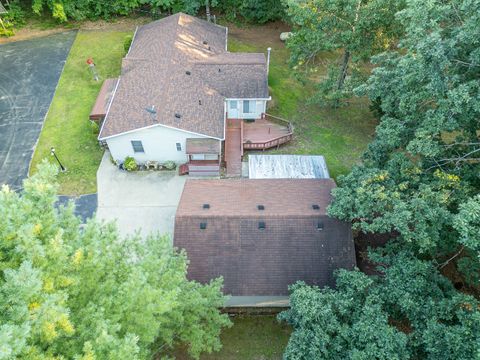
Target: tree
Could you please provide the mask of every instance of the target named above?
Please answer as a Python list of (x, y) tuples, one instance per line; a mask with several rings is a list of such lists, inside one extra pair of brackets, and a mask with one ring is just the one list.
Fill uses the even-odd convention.
[[(399, 51), (377, 55), (373, 60), (377, 65), (367, 83), (356, 91), (379, 101), (383, 115), (376, 131), (376, 135), (364, 156), (364, 162), (348, 175), (339, 179), (339, 188), (334, 191), (335, 200), (329, 210), (331, 215), (354, 223), (355, 227), (366, 232), (396, 233), (405, 245), (418, 253), (439, 259), (446, 258), (451, 253), (465, 255), (478, 264), (479, 258), (472, 252), (478, 252), (478, 233), (473, 225), (478, 216), (465, 214), (478, 208), (477, 194), (480, 190), (478, 174), (480, 167), (480, 79), (480, 53), (478, 49), (480, 14), (480, 5), (478, 1), (464, 0), (455, 2), (410, 0), (406, 9), (398, 15), (407, 31)], [(458, 252), (463, 246), (466, 251)]]
[(223, 306), (224, 298), (221, 292), (222, 280), (218, 279), (204, 285), (186, 280), (187, 263), (186, 255), (172, 248), (168, 237), (152, 236), (144, 240), (137, 236), (121, 239), (113, 224), (102, 224), (92, 221), (80, 228), (79, 220), (73, 215), (73, 207), (55, 209), (56, 193), (55, 168), (45, 162), (36, 174), (24, 182), (24, 191), (20, 196), (4, 187), (0, 193), (0, 268), (2, 275), (0, 282), (0, 359), (51, 359), (61, 357), (71, 359), (138, 359), (147, 357), (154, 342), (170, 346), (180, 342), (188, 345), (191, 355), (197, 358), (202, 351), (211, 352), (220, 348), (219, 335), (222, 328), (230, 324), (228, 317), (219, 313), (218, 307)]
[(475, 298), (457, 292), (451, 284), (449, 280), (440, 275), (434, 263), (420, 260), (408, 252), (401, 252), (393, 256), (378, 253), (371, 256), (378, 262), (382, 263), (380, 276), (370, 277), (358, 271), (339, 270), (336, 274), (336, 290), (310, 287), (300, 282), (291, 287), (291, 309), (280, 314), (279, 318), (286, 321), (293, 326), (294, 330), (284, 355), (285, 359), (434, 359), (440, 360), (459, 359), (472, 359), (477, 358), (480, 350), (480, 304)]
[[(313, 64), (322, 51), (342, 51), (342, 56), (338, 67), (331, 67), (325, 80), (321, 83), (317, 100), (324, 103), (338, 104), (338, 101), (346, 96), (350, 96), (351, 86), (346, 86), (347, 76), (353, 62), (353, 73), (359, 75), (356, 66), (359, 62), (367, 60), (373, 55), (385, 50), (392, 46), (401, 32), (401, 28), (395, 18), (395, 13), (403, 7), (403, 1), (391, 0), (336, 0), (332, 1), (320, 0), (284, 0), (287, 7), (287, 15), (294, 25), (293, 36), (287, 41), (287, 45), (291, 52), (291, 64), (295, 69), (308, 68)], [(355, 79), (350, 78), (350, 83), (355, 83)]]

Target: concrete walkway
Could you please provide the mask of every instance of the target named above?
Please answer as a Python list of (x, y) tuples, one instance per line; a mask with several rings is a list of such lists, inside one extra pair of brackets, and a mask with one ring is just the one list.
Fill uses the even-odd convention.
[(173, 235), (174, 221), (175, 214), (186, 179), (186, 177), (179, 177), (176, 171), (144, 171), (131, 173), (120, 170), (110, 162), (110, 153), (106, 150), (97, 174), (98, 192), (98, 201), (97, 220), (116, 221), (121, 235), (133, 234), (138, 229), (143, 237), (153, 232), (156, 233)]

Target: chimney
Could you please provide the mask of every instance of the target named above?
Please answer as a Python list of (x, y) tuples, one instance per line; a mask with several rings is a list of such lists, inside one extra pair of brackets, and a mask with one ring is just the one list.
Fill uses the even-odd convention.
[(268, 47), (267, 50), (267, 76), (269, 72), (270, 54), (271, 52), (271, 47)]

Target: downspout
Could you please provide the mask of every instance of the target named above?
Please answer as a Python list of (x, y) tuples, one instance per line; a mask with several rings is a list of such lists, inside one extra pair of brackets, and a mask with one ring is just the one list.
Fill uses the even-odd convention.
[(267, 77), (269, 73), (269, 67), (270, 61), (271, 49), (272, 51), (271, 47), (268, 47), (267, 50)]

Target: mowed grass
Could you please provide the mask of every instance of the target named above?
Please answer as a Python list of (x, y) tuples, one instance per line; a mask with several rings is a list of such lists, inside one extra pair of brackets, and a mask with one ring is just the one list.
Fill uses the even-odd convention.
[[(89, 115), (104, 79), (120, 75), (121, 60), (124, 55), (124, 41), (129, 32), (111, 31), (80, 31), (77, 35), (69, 54), (63, 72), (61, 76), (31, 163), (31, 173), (34, 173), (39, 162), (46, 158), (53, 163), (54, 159), (50, 155), (50, 147), (55, 147), (57, 155), (68, 171), (59, 175), (58, 180), (60, 184), (60, 194), (74, 195), (92, 193), (96, 192), (96, 174), (103, 152), (98, 143), (97, 139), (98, 131), (89, 120)], [(93, 57), (101, 81), (95, 82), (86, 62), (89, 57)]]
[[(279, 323), (275, 316), (271, 315), (241, 315), (230, 318), (234, 325), (230, 328), (223, 331), (221, 335), (222, 348), (219, 352), (201, 355), (200, 360), (277, 360), (282, 359), (282, 355), (288, 342), (291, 332), (291, 328), (287, 325), (283, 323)], [(173, 355), (178, 360), (191, 360), (183, 348), (167, 355)], [(164, 354), (160, 352), (154, 359), (161, 359)]]
[[(288, 65), (289, 53), (287, 48), (275, 38), (262, 37), (263, 42), (256, 37), (254, 42), (248, 40), (247, 36), (236, 37), (232, 35), (229, 39), (229, 51), (266, 52), (266, 47), (272, 47), (269, 77), (269, 85), (272, 98), (272, 106), (266, 111), (272, 114), (290, 120), (294, 126), (295, 130), (293, 141), (277, 150), (268, 153), (295, 154), (324, 155), (332, 177), (336, 178), (340, 175), (348, 173), (352, 166), (360, 161), (360, 157), (373, 137), (376, 121), (371, 113), (366, 99), (353, 99), (349, 105), (338, 108), (321, 107), (308, 102), (315, 90), (315, 80), (300, 82), (293, 74)], [(321, 56), (315, 74), (317, 79), (326, 74), (327, 64), (337, 60), (336, 54), (326, 53)], [(257, 27), (258, 32), (263, 31)]]

